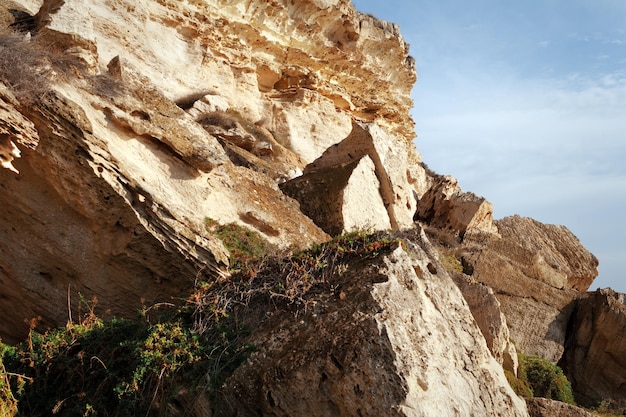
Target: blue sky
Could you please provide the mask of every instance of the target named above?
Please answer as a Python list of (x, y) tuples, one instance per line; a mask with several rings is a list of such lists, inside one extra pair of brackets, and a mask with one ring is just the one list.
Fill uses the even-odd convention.
[(626, 0), (531, 0), (523, 2), (503, 2), (499, 0), (477, 0), (470, 2), (451, 0), (353, 0), (356, 9), (399, 24), (417, 62), (418, 81), (413, 90), (415, 105), (412, 113), (416, 122), (417, 146), (427, 164), (437, 173), (455, 175), (463, 189), (484, 196), (493, 203), (496, 219), (517, 213), (543, 222), (566, 225), (600, 261), (599, 276), (590, 289), (609, 287), (626, 294)]

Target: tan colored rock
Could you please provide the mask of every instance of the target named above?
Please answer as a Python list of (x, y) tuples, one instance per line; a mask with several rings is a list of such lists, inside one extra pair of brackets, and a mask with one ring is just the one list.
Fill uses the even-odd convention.
[(277, 98), (273, 100), (273, 111), (269, 128), (274, 134), (277, 140), (286, 147), (302, 157), (305, 162), (309, 163), (320, 157), (326, 149), (342, 141), (350, 132), (352, 128), (352, 120), (349, 113), (336, 111), (334, 102), (318, 93), (304, 88), (299, 88), (286, 94), (284, 101)]
[(305, 168), (304, 173), (320, 172), (326, 168), (342, 164), (347, 164), (366, 155), (374, 162), (376, 176), (380, 185), (380, 194), (385, 205), (392, 228), (397, 229), (409, 228), (413, 226), (413, 217), (416, 207), (416, 179), (424, 175), (419, 166), (419, 156), (414, 148), (407, 147), (396, 137), (375, 124), (367, 125), (354, 124), (350, 135), (338, 144), (327, 149), (324, 154)]
[(38, 34), (47, 39), (51, 48), (57, 49), (62, 53), (71, 55), (82, 61), (90, 71), (97, 72), (98, 62), (97, 40), (90, 11), (91, 5), (77, 0), (45, 0), (35, 17)]
[(389, 229), (391, 225), (385, 206), (380, 194), (380, 184), (376, 176), (374, 163), (368, 156), (364, 156), (359, 159), (347, 164), (330, 167), (298, 177), (281, 185), (283, 192), (300, 202), (301, 210), (326, 232), (334, 236), (347, 232), (366, 229), (379, 230)]
[[(319, 124), (315, 132), (307, 132), (299, 117), (307, 113), (307, 109), (297, 105), (302, 100), (286, 98), (289, 89), (306, 89), (309, 93), (296, 90), (296, 95), (307, 94), (304, 104), (314, 106), (329, 99), (332, 110), (330, 117), (339, 110), (366, 121), (377, 121), (407, 140), (414, 138), (413, 125), (409, 113), (411, 105), (410, 90), (416, 78), (415, 69), (407, 60), (408, 46), (401, 37), (397, 26), (358, 13), (349, 1), (326, 3), (309, 0), (292, 4), (288, 2), (253, 2), (216, 0), (188, 3), (169, 0), (139, 3), (129, 0), (116, 0), (85, 5), (77, 0), (46, 0), (42, 8), (41, 26), (57, 33), (87, 40), (96, 45), (101, 70), (115, 56), (122, 55), (169, 98), (176, 101), (200, 93), (216, 92), (229, 100), (231, 107), (243, 110), (255, 121), (277, 115), (277, 121), (292, 121), (285, 134), (294, 139), (302, 132), (298, 146), (308, 150), (315, 148), (317, 139), (334, 138), (338, 141), (345, 137), (334, 124)], [(350, 118), (337, 113), (346, 129), (350, 129)], [(316, 112), (308, 112), (317, 121)]]
[(562, 356), (568, 323), (576, 300), (580, 295), (577, 289), (585, 289), (597, 272), (598, 260), (585, 249), (575, 236), (563, 226), (545, 225), (531, 219), (512, 216), (495, 222), (501, 237), (486, 238), (482, 236), (467, 239), (463, 244), (466, 251), (464, 258), (473, 271), (472, 278), (492, 288), (501, 304), (513, 340), (520, 352), (541, 356), (556, 363)]
[[(20, 172), (19, 178), (11, 178), (8, 171), (0, 173), (5, 199), (0, 208), (0, 224), (5, 225), (1, 240), (0, 280), (7, 285), (9, 298), (0, 299), (0, 333), (5, 341), (14, 341), (26, 336), (29, 319), (41, 316), (40, 329), (64, 324), (70, 315), (66, 307), (69, 297), (73, 310), (77, 305), (79, 292), (88, 298), (96, 296), (100, 306), (118, 316), (134, 316), (143, 304), (167, 301), (190, 291), (196, 279), (220, 276), (228, 263), (227, 254), (220, 241), (209, 235), (203, 224), (207, 217), (223, 223), (234, 222), (258, 231), (279, 246), (299, 246), (328, 239), (326, 235), (301, 213), (296, 202), (284, 196), (271, 178), (231, 164), (218, 142), (181, 110), (148, 85), (137, 87), (127, 84), (121, 95), (97, 96), (90, 91), (64, 84), (63, 92), (51, 90), (44, 105), (30, 109), (23, 115), (8, 107), (10, 125), (19, 127), (24, 138), (15, 142), (34, 145), (22, 148), (22, 157), (16, 165)], [(27, 137), (31, 132), (37, 132), (37, 137)]]
[(518, 367), (517, 351), (514, 344), (511, 339), (509, 330), (505, 316), (501, 309), (501, 305), (491, 288), (485, 285), (470, 280), (463, 277), (454, 277), (455, 282), (461, 291), (465, 300), (468, 304), (473, 316), (477, 323), (487, 343), (488, 348), (498, 362), (507, 370), (517, 375)]
[(19, 112), (16, 108), (18, 104), (15, 98), (4, 84), (0, 83), (0, 166), (13, 172), (19, 174), (13, 163), (16, 159), (21, 157), (21, 152), (17, 145), (28, 147), (32, 149), (38, 141), (38, 135), (32, 123)]
[(565, 226), (557, 225), (546, 225), (532, 219), (513, 216), (498, 221), (497, 226), (499, 231), (504, 238), (512, 239), (517, 238), (521, 248), (535, 254), (532, 267), (538, 279), (556, 288), (569, 288), (582, 292), (587, 290), (597, 275), (598, 261)]
[(571, 326), (567, 341), (562, 365), (572, 384), (578, 403), (589, 406), (595, 406), (604, 399), (610, 399), (620, 402), (626, 402), (626, 295), (617, 293), (609, 289), (601, 289), (587, 295), (578, 302), (571, 321)]
[(452, 416), (496, 415), (501, 416), (528, 416), (524, 402), (513, 393), (505, 378), (501, 367), (491, 355), (462, 295), (440, 265), (417, 244), (408, 244), (410, 254), (399, 248), (389, 255), (350, 265), (341, 274), (328, 278), (341, 287), (341, 295), (318, 301), (313, 311), (295, 316), (291, 313), (275, 311), (258, 330), (251, 340), (258, 349), (227, 381), (222, 391), (225, 396), (215, 416), (251, 415), (278, 416)]
[(498, 230), (493, 222), (493, 211), (492, 204), (487, 200), (472, 193), (463, 192), (459, 186), (457, 180), (450, 176), (440, 177), (435, 178), (429, 190), (420, 197), (416, 215), (416, 219), (437, 228), (450, 230), (458, 234), (462, 239), (466, 234), (477, 233), (497, 234)]
[(526, 401), (530, 417), (594, 417), (595, 415), (585, 410), (568, 404), (553, 400), (542, 398), (528, 398)]

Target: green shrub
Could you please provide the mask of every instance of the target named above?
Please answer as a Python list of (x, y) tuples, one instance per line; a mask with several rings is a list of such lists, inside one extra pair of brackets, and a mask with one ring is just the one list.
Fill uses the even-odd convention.
[[(11, 348), (2, 344), (0, 339), (0, 417), (14, 417), (17, 413), (17, 401), (14, 396), (11, 388), (9, 376), (6, 371), (2, 359), (4, 352)], [(14, 378), (20, 378), (20, 375), (15, 375)]]
[(517, 377), (509, 372), (505, 372), (510, 385), (518, 395), (525, 397), (541, 397), (555, 400), (575, 405), (574, 397), (572, 391), (571, 385), (564, 374), (561, 368), (547, 360), (536, 356), (518, 353), (518, 362), (519, 364)]
[(521, 377), (520, 371), (521, 372), (521, 367), (518, 371), (518, 374), (520, 374), (520, 377), (516, 377), (511, 371), (505, 370), (505, 375), (510, 385), (516, 394), (521, 397), (527, 398), (531, 398), (534, 396), (532, 390), (527, 381), (525, 377)]
[(559, 401), (570, 404), (575, 404), (570, 382), (568, 381), (561, 368), (546, 359), (531, 355), (523, 357), (523, 367), (525, 371), (527, 379), (536, 397), (542, 397)]
[(170, 406), (183, 407), (193, 406), (193, 401), (178, 401), (179, 392), (186, 391), (193, 398), (206, 392), (211, 403), (219, 409), (222, 387), (227, 378), (245, 361), (254, 348), (249, 342), (250, 328), (266, 318), (268, 311), (288, 309), (298, 314), (322, 298), (341, 297), (341, 279), (351, 260), (375, 257), (395, 249), (401, 242), (384, 234), (369, 235), (361, 232), (349, 234), (287, 257), (272, 257), (251, 265), (253, 269), (238, 271), (227, 279), (201, 283), (179, 308), (172, 306), (158, 315), (152, 308), (144, 310), (138, 321), (115, 319), (104, 321), (97, 318), (93, 311), (95, 298), (78, 324), (70, 322), (64, 327), (41, 334), (31, 330), (28, 340), (13, 347), (1, 346), (0, 361), (14, 377), (7, 379), (7, 373), (0, 374), (0, 403), (1, 417), (11, 416), (18, 407), (20, 415), (35, 416), (150, 416), (167, 415)]
[(31, 331), (28, 341), (6, 350), (3, 354), (4, 364), (13, 373), (24, 376), (20, 387), (17, 381), (10, 381), (21, 415), (36, 416), (52, 415), (69, 416), (98, 415), (129, 416), (163, 415), (181, 379), (189, 390), (206, 391), (212, 397), (219, 386), (236, 367), (245, 360), (251, 347), (239, 343), (238, 329), (213, 328), (203, 336), (194, 331), (193, 323), (182, 312), (175, 312), (154, 323), (114, 319), (106, 322), (98, 320), (85, 324), (74, 324), (42, 334)]

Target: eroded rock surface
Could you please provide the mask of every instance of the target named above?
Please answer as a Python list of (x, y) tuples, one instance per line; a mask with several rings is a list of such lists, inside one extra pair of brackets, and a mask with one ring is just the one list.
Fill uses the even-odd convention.
[(505, 315), (502, 311), (500, 303), (491, 288), (487, 286), (459, 276), (453, 279), (459, 288), (469, 306), (473, 316), (477, 323), (487, 343), (488, 348), (499, 363), (507, 370), (517, 375), (518, 365), (517, 350), (511, 338)]
[(626, 402), (626, 295), (609, 290), (598, 290), (587, 295), (579, 301), (573, 315), (562, 365), (572, 383), (578, 401), (587, 406), (597, 405), (602, 399), (609, 399)]
[(334, 236), (347, 232), (369, 228), (376, 230), (385, 230), (391, 228), (390, 220), (384, 203), (379, 192), (380, 184), (376, 176), (374, 163), (367, 155), (351, 163), (332, 167), (298, 177), (282, 185), (281, 189), (288, 195), (299, 201), (302, 211), (327, 233)]
[(524, 402), (511, 391), (500, 366), (489, 352), (483, 337), (459, 291), (441, 266), (422, 247), (423, 235), (408, 245), (408, 253), (399, 246), (393, 253), (374, 259), (351, 264), (331, 281), (338, 284), (341, 292), (329, 300), (317, 303), (308, 314), (275, 313), (253, 339), (258, 350), (227, 382), (223, 391), (227, 398), (222, 404), (230, 404), (229, 409), (218, 412), (216, 416), (251, 415), (276, 416), (298, 415), (317, 416), (421, 416), (476, 415), (527, 416)]

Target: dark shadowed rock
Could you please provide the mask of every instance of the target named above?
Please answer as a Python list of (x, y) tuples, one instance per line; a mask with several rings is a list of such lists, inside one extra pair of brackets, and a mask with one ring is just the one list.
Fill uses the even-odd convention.
[(572, 318), (562, 365), (571, 382), (578, 401), (586, 405), (595, 405), (603, 399), (611, 399), (622, 402), (626, 400), (626, 295), (617, 293), (611, 290), (598, 290), (587, 295), (578, 302)]

